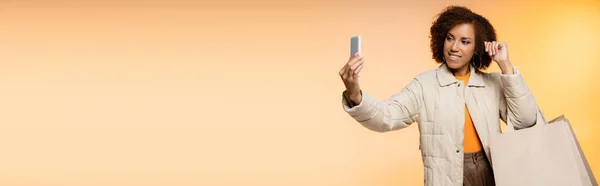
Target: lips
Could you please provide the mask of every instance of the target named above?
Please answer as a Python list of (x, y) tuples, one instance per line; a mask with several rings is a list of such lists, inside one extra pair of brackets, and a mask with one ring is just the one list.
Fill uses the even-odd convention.
[(448, 53), (450, 61), (451, 60), (456, 60), (462, 57), (462, 56), (454, 54)]

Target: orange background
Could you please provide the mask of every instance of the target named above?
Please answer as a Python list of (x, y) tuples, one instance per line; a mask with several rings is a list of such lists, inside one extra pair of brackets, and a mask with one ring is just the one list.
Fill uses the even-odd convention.
[[(366, 65), (361, 75), (361, 88), (381, 100), (401, 90), (416, 74), (436, 67), (429, 49), (429, 28), (436, 14), (448, 5), (464, 5), (488, 18), (496, 28), (500, 40), (508, 43), (510, 57), (514, 65), (518, 65), (548, 120), (562, 114), (569, 118), (593, 170), (600, 175), (599, 131), (600, 89), (598, 85), (600, 63), (600, 1), (446, 1), (423, 0), (410, 2), (385, 0), (326, 1), (224, 0), (214, 1), (150, 0), (92, 0), (84, 1), (0, 0), (0, 185), (302, 185), (419, 185), (423, 183), (423, 171), (418, 144), (417, 126), (388, 133), (370, 132), (342, 111), (341, 96), (344, 87), (337, 73), (348, 59), (350, 35), (362, 35)], [(490, 71), (500, 71), (493, 63)]]

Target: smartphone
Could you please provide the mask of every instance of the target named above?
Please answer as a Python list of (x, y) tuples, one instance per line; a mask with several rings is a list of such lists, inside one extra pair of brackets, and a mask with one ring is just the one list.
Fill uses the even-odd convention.
[(357, 51), (361, 56), (361, 37), (359, 36), (353, 36), (351, 37), (350, 46), (350, 59)]
[[(361, 37), (359, 36), (353, 36), (351, 37), (350, 46), (350, 57), (351, 59), (353, 55), (358, 52), (359, 55), (362, 56), (361, 49)], [(360, 76), (360, 71), (358, 74), (359, 78)]]

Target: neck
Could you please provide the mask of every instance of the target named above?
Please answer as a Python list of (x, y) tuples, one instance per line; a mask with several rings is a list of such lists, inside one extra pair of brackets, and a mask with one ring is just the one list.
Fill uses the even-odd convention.
[(470, 70), (469, 65), (470, 64), (468, 64), (464, 65), (464, 66), (457, 69), (450, 69), (450, 70), (453, 74), (455, 76), (463, 76), (468, 74)]

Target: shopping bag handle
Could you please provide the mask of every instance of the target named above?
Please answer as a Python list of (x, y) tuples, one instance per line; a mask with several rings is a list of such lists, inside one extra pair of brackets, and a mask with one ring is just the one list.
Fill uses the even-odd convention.
[[(536, 121), (535, 125), (546, 124), (547, 124), (546, 120), (543, 114), (539, 108), (538, 107), (536, 117)], [(515, 130), (510, 118), (510, 114), (507, 113), (507, 119), (508, 131), (513, 131)]]

